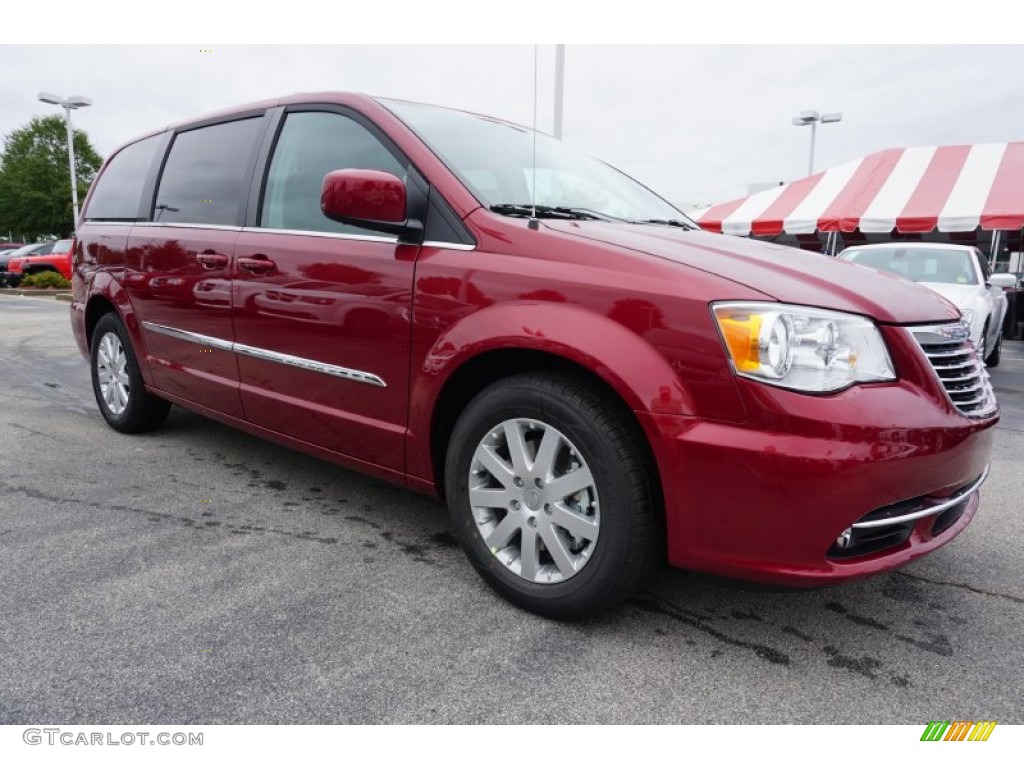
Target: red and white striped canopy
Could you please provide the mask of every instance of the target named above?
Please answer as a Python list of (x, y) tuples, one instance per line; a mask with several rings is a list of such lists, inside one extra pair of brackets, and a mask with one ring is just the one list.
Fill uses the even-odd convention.
[(697, 222), (706, 230), (742, 236), (813, 233), (817, 230), (826, 231), (887, 233), (895, 229), (901, 232), (972, 232), (979, 226), (987, 230), (1016, 230), (1024, 227), (1024, 140), (1019, 142), (896, 149), (882, 151), (797, 181), (714, 206), (696, 215)]

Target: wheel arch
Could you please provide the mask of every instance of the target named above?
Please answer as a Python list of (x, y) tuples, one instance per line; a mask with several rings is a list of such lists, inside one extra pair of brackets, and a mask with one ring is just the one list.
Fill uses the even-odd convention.
[(87, 346), (91, 349), (94, 329), (102, 316), (111, 312), (117, 313), (117, 309), (115, 305), (107, 296), (100, 294), (95, 294), (89, 298), (86, 305), (85, 312), (85, 335)]
[[(514, 373), (533, 371), (556, 371), (586, 383), (617, 406), (643, 439), (660, 492), (661, 480), (652, 439), (636, 415), (637, 410), (687, 415), (693, 413), (693, 399), (667, 361), (648, 343), (628, 329), (607, 318), (567, 306), (534, 305), (491, 308), (469, 316), (436, 341), (413, 380), (410, 402), (410, 435), (407, 457), (410, 484), (444, 497), (444, 466), (450, 437), (458, 417), (472, 398), (491, 384)], [(544, 333), (523, 334), (529, 327), (544, 327)], [(524, 325), (524, 309), (532, 321)]]
[(45, 272), (52, 272), (60, 274), (60, 270), (54, 265), (47, 263), (34, 263), (23, 265), (23, 272), (25, 275), (34, 274)]
[[(92, 336), (96, 325), (101, 317), (109, 312), (115, 312), (126, 327), (144, 379), (147, 384), (151, 382), (149, 360), (139, 324), (127, 292), (115, 275), (105, 271), (98, 271), (92, 277), (87, 287), (88, 295), (81, 310), (85, 316), (79, 321), (85, 346), (83, 351), (87, 354), (92, 345)], [(72, 310), (77, 306), (73, 301)]]

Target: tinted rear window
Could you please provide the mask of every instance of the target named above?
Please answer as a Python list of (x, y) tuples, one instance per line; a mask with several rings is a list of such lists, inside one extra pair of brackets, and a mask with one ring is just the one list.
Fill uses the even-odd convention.
[(175, 137), (159, 185), (152, 220), (164, 223), (184, 223), (234, 225), (239, 224), (241, 207), (247, 193), (251, 174), (250, 159), (262, 125), (262, 118), (252, 118), (213, 125), (180, 133)]
[(147, 175), (156, 152), (160, 146), (160, 135), (148, 138), (127, 146), (115, 155), (97, 181), (85, 215), (86, 220), (138, 220), (141, 198)]

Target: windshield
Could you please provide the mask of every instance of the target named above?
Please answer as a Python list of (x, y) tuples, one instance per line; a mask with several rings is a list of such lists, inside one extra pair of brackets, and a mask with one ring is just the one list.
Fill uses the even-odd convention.
[(529, 129), (485, 117), (443, 108), (401, 101), (381, 100), (383, 104), (411, 128), (460, 179), (483, 205), (510, 215), (524, 215), (523, 207), (533, 204), (548, 209), (547, 216), (579, 211), (585, 218), (608, 218), (638, 222), (655, 221), (696, 226), (677, 209), (639, 183), (617, 170), (546, 135), (536, 133), (536, 161), (534, 165), (533, 132)]
[(977, 285), (978, 281), (971, 252), (963, 250), (895, 247), (889, 248), (849, 249), (841, 254), (841, 259), (895, 274), (917, 282), (970, 285)]
[(34, 244), (24, 245), (12, 251), (8, 251), (3, 254), (6, 256), (21, 256), (30, 253), (40, 247), (40, 244), (36, 243)]

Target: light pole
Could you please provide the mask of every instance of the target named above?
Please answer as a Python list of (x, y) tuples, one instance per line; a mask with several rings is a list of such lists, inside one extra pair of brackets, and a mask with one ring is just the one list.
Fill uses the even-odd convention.
[(554, 127), (553, 134), (555, 138), (561, 140), (562, 134), (565, 57), (565, 44), (556, 44), (556, 51), (555, 84), (554, 107)]
[(841, 121), (843, 114), (838, 112), (821, 114), (811, 109), (810, 111), (803, 111), (796, 117), (792, 118), (792, 124), (798, 126), (805, 126), (810, 125), (811, 129), (809, 164), (808, 176), (813, 175), (814, 171), (814, 159), (815, 149), (816, 127), (818, 123), (833, 123)]
[(77, 229), (77, 222), (79, 214), (77, 191), (77, 183), (73, 142), (73, 130), (71, 116), (71, 110), (92, 105), (91, 99), (83, 96), (72, 96), (64, 98), (51, 93), (41, 92), (37, 96), (41, 102), (58, 105), (65, 109), (65, 120), (66, 124), (73, 207), (74, 218), (73, 223), (73, 229)]

